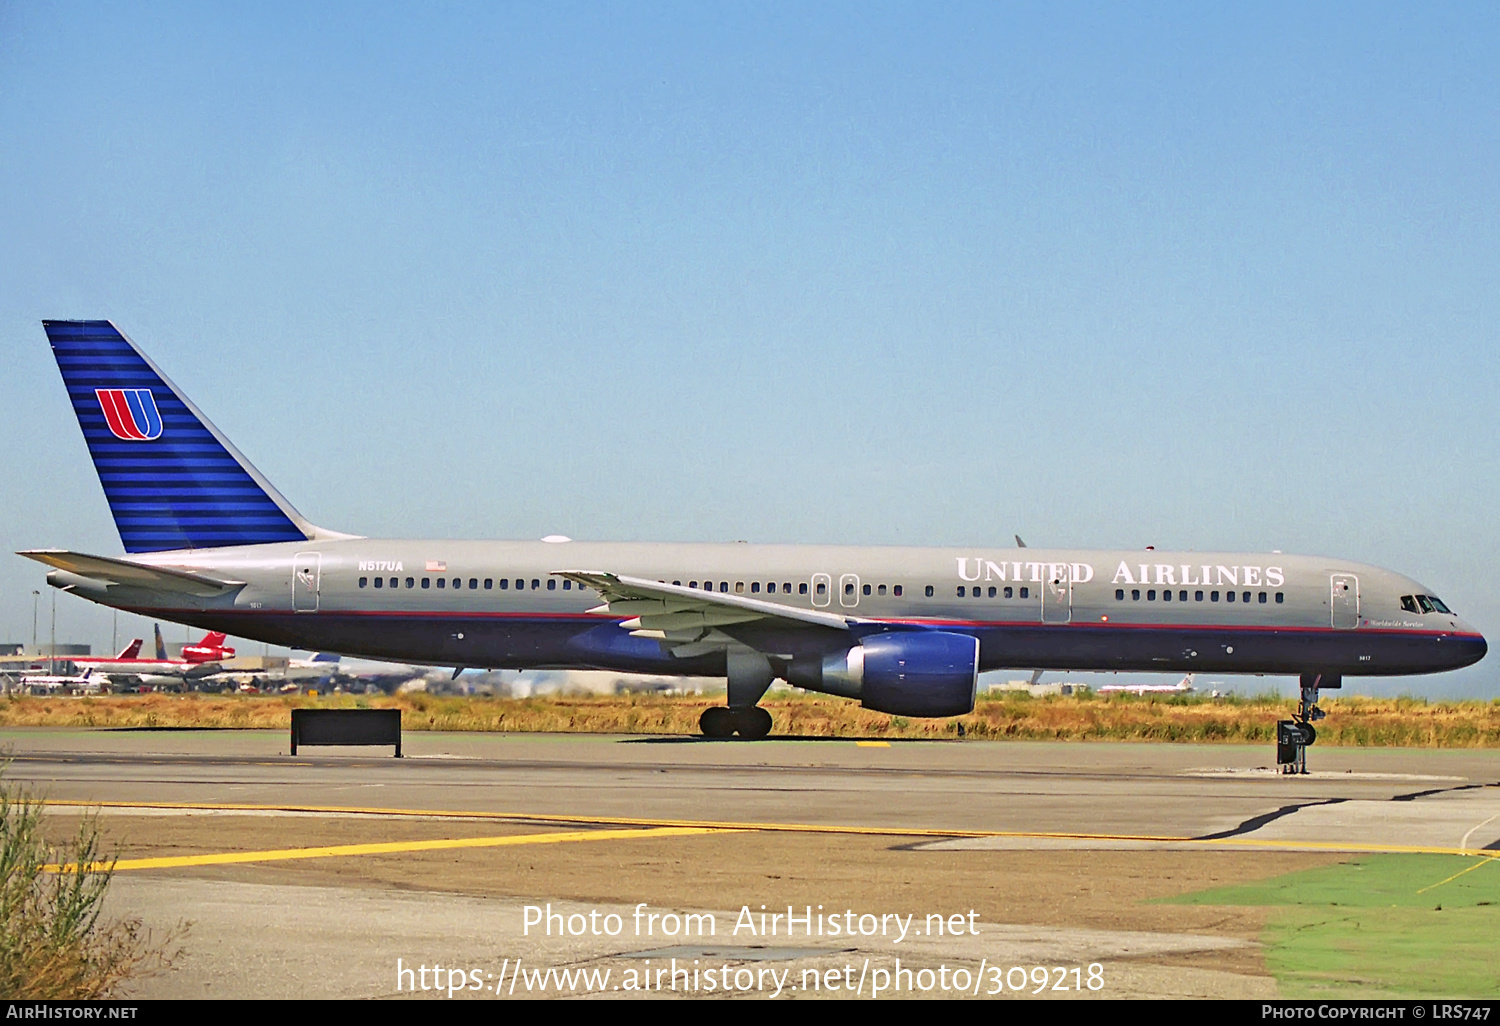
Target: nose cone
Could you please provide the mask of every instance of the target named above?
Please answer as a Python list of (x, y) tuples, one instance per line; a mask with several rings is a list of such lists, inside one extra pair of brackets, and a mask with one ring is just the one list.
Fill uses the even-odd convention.
[(1457, 630), (1454, 636), (1449, 640), (1454, 644), (1459, 661), (1457, 666), (1468, 666), (1478, 662), (1486, 655), (1488, 648), (1487, 641), (1473, 626), (1459, 619), (1456, 623)]

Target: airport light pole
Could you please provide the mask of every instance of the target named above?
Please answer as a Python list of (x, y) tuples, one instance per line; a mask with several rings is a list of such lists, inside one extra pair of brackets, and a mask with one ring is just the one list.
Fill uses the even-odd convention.
[(51, 597), (51, 639), (49, 653), (49, 676), (56, 676), (56, 669), (55, 665), (56, 659), (56, 591), (54, 590)]
[(37, 590), (33, 590), (33, 635), (32, 639), (33, 643), (33, 653), (39, 655), (37, 640), (37, 610), (40, 592)]

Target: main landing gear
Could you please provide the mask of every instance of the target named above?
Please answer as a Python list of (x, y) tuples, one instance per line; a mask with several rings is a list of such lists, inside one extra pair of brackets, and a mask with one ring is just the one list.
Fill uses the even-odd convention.
[(1341, 676), (1334, 674), (1304, 673), (1300, 678), (1301, 693), (1298, 709), (1293, 720), (1278, 721), (1277, 746), (1278, 769), (1285, 774), (1307, 774), (1306, 749), (1316, 741), (1316, 731), (1312, 724), (1327, 716), (1317, 704), (1319, 688), (1336, 689), (1342, 686)]
[(739, 709), (720, 706), (705, 710), (700, 719), (700, 729), (705, 737), (718, 739), (729, 738), (737, 733), (742, 739), (753, 740), (767, 737), (774, 723), (769, 712), (757, 706)]
[(757, 705), (773, 680), (773, 670), (769, 660), (759, 652), (744, 647), (726, 652), (727, 706), (707, 709), (700, 718), (700, 728), (705, 737), (720, 739), (738, 734), (742, 739), (753, 740), (764, 738), (769, 734), (773, 724), (771, 714)]

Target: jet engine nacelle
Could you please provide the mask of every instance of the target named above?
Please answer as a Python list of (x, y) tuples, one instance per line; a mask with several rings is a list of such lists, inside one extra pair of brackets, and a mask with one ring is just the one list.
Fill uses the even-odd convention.
[(957, 716), (970, 712), (974, 708), (978, 671), (979, 641), (973, 636), (944, 632), (911, 631), (870, 635), (846, 651), (825, 657), (820, 664), (794, 664), (788, 676), (791, 683), (817, 691), (859, 699), (864, 707), (896, 715), (927, 717)]

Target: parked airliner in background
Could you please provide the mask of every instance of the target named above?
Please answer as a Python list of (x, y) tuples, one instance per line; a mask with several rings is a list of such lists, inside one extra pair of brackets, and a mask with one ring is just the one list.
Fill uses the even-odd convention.
[(1301, 674), (1305, 719), (1317, 718), (1316, 689), (1340, 686), (1342, 676), (1431, 673), (1471, 665), (1487, 652), (1485, 639), (1415, 580), (1376, 567), (1321, 557), (1252, 553), (574, 542), (556, 536), (537, 542), (372, 539), (326, 530), (306, 521), (130, 340), (107, 321), (46, 321), (44, 326), (124, 544), (126, 559), (49, 548), (21, 553), (51, 566), (48, 583), (108, 606), (276, 644), (419, 664), (485, 668), (573, 668), (728, 678), (727, 705), (705, 711), (700, 725), (707, 736), (763, 737), (773, 724), (758, 702), (774, 678), (900, 716), (955, 716), (972, 710), (978, 673), (999, 668)]
[(221, 671), (223, 661), (233, 657), (236, 649), (225, 646), (226, 636), (223, 632), (211, 631), (197, 643), (183, 646), (181, 659), (168, 658), (159, 625), (155, 629), (156, 659), (139, 658), (142, 640), (137, 638), (116, 657), (72, 657), (70, 661), (86, 672), (104, 676), (113, 686), (160, 686), (207, 678)]

